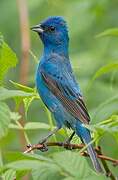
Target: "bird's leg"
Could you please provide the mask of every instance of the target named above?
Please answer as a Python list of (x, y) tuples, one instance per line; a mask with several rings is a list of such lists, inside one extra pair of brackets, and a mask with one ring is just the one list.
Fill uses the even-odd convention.
[(60, 128), (61, 127), (56, 127), (54, 130), (49, 132), (49, 134), (40, 141), (38, 142), (41, 144), (45, 143), (48, 139), (50, 137), (57, 132)]
[(71, 141), (74, 135), (75, 135), (75, 130), (70, 136), (70, 137), (66, 139), (65, 143), (68, 143), (68, 145)]
[[(67, 138), (64, 142), (64, 144), (70, 144), (70, 143), (72, 139), (75, 134), (75, 131), (74, 131), (69, 138)], [(65, 148), (71, 150), (71, 149), (70, 145), (69, 147), (67, 147)]]
[(45, 146), (40, 150), (43, 151), (47, 151), (48, 149), (46, 145), (47, 144), (45, 144), (48, 139), (49, 138), (54, 134), (60, 129), (60, 127), (56, 127), (54, 130), (49, 132), (49, 134), (40, 141), (39, 140), (39, 144), (43, 144)]

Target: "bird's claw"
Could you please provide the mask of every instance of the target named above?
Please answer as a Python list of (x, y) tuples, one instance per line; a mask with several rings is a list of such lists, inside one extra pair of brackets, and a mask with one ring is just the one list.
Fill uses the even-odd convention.
[(48, 151), (48, 148), (46, 144), (42, 144), (42, 147), (38, 149), (41, 151), (44, 152)]
[(32, 146), (33, 145), (29, 144), (28, 143), (27, 148), (31, 148)]

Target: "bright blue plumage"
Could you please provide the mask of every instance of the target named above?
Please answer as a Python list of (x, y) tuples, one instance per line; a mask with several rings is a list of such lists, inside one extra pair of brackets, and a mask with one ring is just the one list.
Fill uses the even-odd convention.
[[(38, 67), (36, 75), (36, 85), (39, 93), (42, 99), (45, 104), (53, 114), (55, 118), (58, 129), (64, 126), (64, 125), (68, 127), (72, 128), (85, 144), (90, 143), (91, 139), (89, 130), (84, 127), (84, 124), (88, 124), (90, 120), (89, 113), (88, 115), (87, 109), (84, 103), (80, 89), (74, 77), (70, 62), (68, 52), (68, 44), (69, 40), (66, 22), (64, 21), (62, 17), (54, 17), (50, 17), (44, 21), (40, 24), (32, 28), (32, 30), (37, 31), (44, 45), (44, 49), (43, 54)], [(89, 145), (87, 149), (91, 159), (94, 167), (97, 172), (103, 172), (99, 163), (92, 145)]]

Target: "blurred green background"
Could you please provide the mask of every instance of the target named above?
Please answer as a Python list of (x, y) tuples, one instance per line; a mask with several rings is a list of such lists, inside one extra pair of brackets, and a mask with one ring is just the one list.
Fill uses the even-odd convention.
[[(70, 57), (73, 68), (77, 78), (80, 84), (89, 111), (92, 118), (91, 124), (107, 119), (111, 115), (117, 113), (118, 109), (118, 104), (116, 101), (101, 108), (97, 114), (95, 114), (96, 109), (103, 103), (118, 93), (118, 74), (116, 71), (103, 75), (99, 78), (95, 80), (90, 88), (88, 89), (89, 84), (96, 71), (101, 67), (110, 63), (118, 62), (118, 38), (112, 37), (107, 37), (97, 38), (96, 35), (109, 28), (118, 27), (118, 0), (73, 0), (28, 0), (24, 3), (28, 12), (28, 28), (30, 41), (29, 44), (30, 49), (35, 55), (39, 59), (41, 55), (43, 46), (41, 42), (36, 34), (30, 31), (30, 27), (39, 23), (45, 18), (49, 16), (58, 15), (63, 16), (67, 22), (69, 31), (70, 41)], [(5, 40), (9, 45), (16, 53), (19, 60), (16, 68), (9, 71), (7, 76), (5, 85), (10, 88), (13, 88), (8, 79), (18, 82), (22, 81), (22, 37), (20, 21), (19, 5), (18, 0), (0, 0), (0, 31), (3, 35)], [(26, 121), (37, 121), (44, 122), (48, 123), (47, 113), (42, 102), (38, 100), (35, 100), (30, 107)], [(13, 131), (9, 131), (8, 135), (3, 139), (0, 142), (1, 145), (5, 151), (14, 150), (20, 150), (22, 145), (19, 139), (20, 135), (14, 129)], [(102, 138), (101, 143), (104, 153), (115, 158), (118, 158), (118, 146), (112, 136), (107, 134), (107, 137), (105, 136)], [(26, 84), (31, 87), (34, 87), (35, 83), (35, 73), (37, 65), (33, 57), (30, 52), (28, 52), (29, 56), (28, 61), (28, 66), (26, 61), (23, 62), (25, 68), (25, 62), (27, 71), (28, 69), (28, 74), (26, 74)], [(32, 143), (37, 143), (42, 136), (48, 132), (44, 130), (30, 131), (28, 133), (30, 139)], [(13, 104), (9, 101), (12, 109)], [(61, 140), (64, 138), (60, 136)]]

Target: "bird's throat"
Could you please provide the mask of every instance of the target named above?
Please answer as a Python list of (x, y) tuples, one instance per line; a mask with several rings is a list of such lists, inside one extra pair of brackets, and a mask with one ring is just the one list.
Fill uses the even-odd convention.
[(54, 53), (64, 56), (68, 58), (69, 54), (68, 56), (68, 46), (66, 45), (61, 45), (63, 44), (55, 46), (52, 45), (44, 46), (44, 54), (49, 55), (52, 53)]

